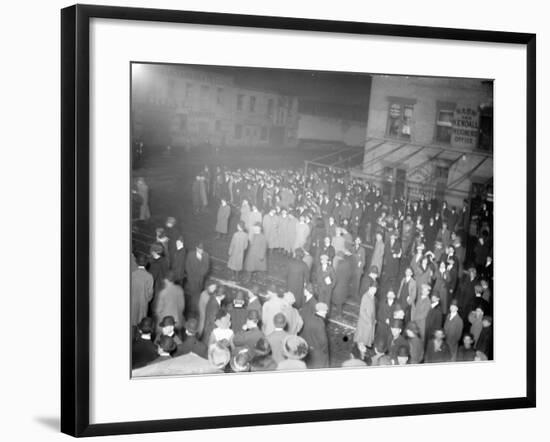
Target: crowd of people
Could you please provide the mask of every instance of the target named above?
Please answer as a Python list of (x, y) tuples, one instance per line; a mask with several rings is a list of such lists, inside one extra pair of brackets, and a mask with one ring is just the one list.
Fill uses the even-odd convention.
[[(344, 304), (359, 306), (348, 359), (341, 366), (394, 365), (493, 359), (493, 335), (492, 210), (489, 203), (480, 200), (475, 208), (466, 201), (458, 208), (422, 195), (414, 199), (386, 197), (377, 186), (337, 169), (325, 168), (304, 170), (228, 169), (217, 167), (213, 172), (206, 165), (191, 184), (192, 210), (196, 215), (211, 210), (216, 214), (214, 238), (229, 238), (227, 267), (239, 289), (231, 289), (211, 278), (210, 256), (201, 241), (188, 251), (174, 216), (156, 228), (156, 239), (145, 253), (135, 253), (131, 289), (131, 323), (134, 335), (132, 367), (136, 368), (192, 352), (224, 371), (243, 371), (321, 368), (332, 367), (327, 321), (342, 319)], [(286, 262), (283, 286), (271, 283), (262, 288), (260, 282), (275, 254)], [(138, 218), (147, 223), (150, 216), (147, 185), (140, 177), (135, 189)]]

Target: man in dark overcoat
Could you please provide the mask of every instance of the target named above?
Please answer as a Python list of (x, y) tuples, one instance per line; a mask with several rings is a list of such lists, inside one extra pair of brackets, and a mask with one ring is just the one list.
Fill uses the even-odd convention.
[(303, 260), (303, 251), (299, 248), (296, 252), (296, 256), (287, 263), (286, 274), (287, 290), (294, 294), (296, 300), (295, 305), (297, 309), (301, 308), (304, 302), (304, 286), (309, 280), (309, 269)]
[(329, 367), (329, 342), (326, 327), (326, 316), (328, 312), (328, 306), (324, 303), (317, 303), (315, 307), (315, 314), (304, 318), (304, 324), (300, 336), (308, 343), (309, 350), (305, 360), (308, 368), (325, 368)]
[(208, 253), (204, 249), (202, 242), (196, 246), (195, 252), (188, 253), (186, 260), (186, 264), (185, 268), (187, 277), (185, 288), (186, 303), (187, 309), (187, 316), (198, 313), (198, 300), (203, 289), (205, 279), (210, 269), (210, 261)]
[(443, 325), (443, 314), (442, 309), (440, 305), (440, 297), (437, 292), (433, 292), (431, 298), (431, 306), (426, 318), (425, 325), (425, 333), (426, 341), (429, 342), (432, 338), (435, 331), (442, 329)]

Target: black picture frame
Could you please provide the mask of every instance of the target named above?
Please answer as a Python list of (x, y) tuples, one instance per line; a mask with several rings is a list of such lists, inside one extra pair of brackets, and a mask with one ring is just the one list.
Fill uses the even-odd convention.
[[(61, 243), (61, 431), (75, 437), (278, 424), (476, 411), (535, 407), (536, 403), (536, 121), (536, 34), (336, 21), (283, 17), (277, 17), (88, 5), (75, 5), (61, 10), (61, 218), (62, 222)], [(527, 153), (527, 267), (526, 292), (527, 297), (526, 396), (498, 399), (323, 410), (317, 410), (161, 420), (90, 424), (89, 413), (90, 310), (89, 271), (90, 230), (89, 107), (90, 22), (91, 18), (99, 18), (261, 28), (416, 38), (459, 40), (467, 42), (483, 42), (506, 43), (526, 46), (527, 56), (526, 70), (527, 76), (527, 129), (526, 133)]]

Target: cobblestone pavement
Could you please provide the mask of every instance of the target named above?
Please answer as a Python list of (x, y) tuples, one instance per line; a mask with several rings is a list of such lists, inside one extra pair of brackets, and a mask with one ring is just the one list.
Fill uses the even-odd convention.
[[(216, 240), (214, 229), (216, 219), (217, 207), (211, 207), (199, 214), (193, 214), (191, 208), (190, 181), (194, 175), (204, 164), (200, 159), (183, 163), (171, 163), (163, 161), (151, 166), (134, 171), (134, 176), (144, 176), (150, 188), (150, 203), (153, 216), (147, 224), (133, 223), (133, 241), (135, 250), (145, 252), (153, 238), (154, 227), (163, 225), (167, 216), (172, 215), (178, 219), (178, 228), (182, 232), (187, 248), (191, 250), (197, 242), (202, 241), (212, 260), (211, 277), (216, 278), (226, 285), (238, 288), (248, 288), (257, 283), (263, 291), (269, 283), (274, 283), (282, 290), (287, 289), (283, 274), (288, 258), (279, 254), (269, 254), (268, 259), (268, 272), (257, 276), (253, 281), (233, 281), (226, 266), (227, 254), (232, 233), (236, 230), (236, 224), (239, 217), (237, 208), (233, 207), (230, 222), (230, 234), (223, 238)], [(331, 367), (339, 367), (343, 361), (349, 358), (349, 353), (357, 320), (358, 306), (356, 302), (350, 301), (345, 305), (343, 316), (329, 319), (328, 330), (330, 345)], [(287, 155), (279, 163), (284, 163), (294, 160)], [(269, 160), (269, 168), (275, 168), (274, 161)]]

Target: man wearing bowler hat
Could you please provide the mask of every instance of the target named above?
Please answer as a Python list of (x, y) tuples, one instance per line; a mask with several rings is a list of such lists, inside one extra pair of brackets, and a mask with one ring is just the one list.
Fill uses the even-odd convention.
[(185, 322), (185, 330), (183, 334), (183, 343), (178, 346), (176, 354), (177, 356), (186, 354), (193, 353), (205, 359), (207, 359), (208, 348), (206, 344), (199, 340), (197, 336), (199, 324), (196, 318), (191, 318)]
[(252, 351), (255, 347), (257, 343), (260, 339), (264, 337), (263, 332), (258, 328), (258, 324), (260, 319), (258, 312), (255, 310), (249, 310), (248, 313), (246, 322), (240, 331), (236, 331), (233, 341), (235, 347), (245, 347)]
[(199, 242), (193, 252), (188, 253), (186, 260), (186, 268), (187, 280), (185, 288), (186, 302), (186, 317), (198, 313), (198, 301), (200, 294), (204, 287), (205, 279), (210, 269), (210, 261), (208, 253), (204, 250), (204, 246), (202, 242)]
[(173, 354), (177, 348), (177, 346), (173, 338), (169, 336), (164, 335), (160, 337), (157, 348), (158, 356), (152, 363), (156, 363), (171, 359)]
[(163, 336), (167, 336), (172, 338), (176, 344), (176, 345), (180, 345), (182, 342), (176, 331), (176, 324), (175, 320), (173, 316), (164, 316), (158, 325), (159, 333), (155, 339), (155, 343), (158, 344)]
[(403, 325), (403, 321), (399, 319), (393, 319), (390, 324), (391, 333), (391, 337), (388, 343), (389, 355), (392, 360), (396, 360), (398, 353), (400, 347), (406, 347), (410, 352), (409, 344), (405, 337), (402, 336)]
[(152, 276), (145, 268), (147, 264), (147, 256), (139, 254), (136, 259), (137, 269), (132, 272), (131, 279), (131, 326), (137, 326), (143, 318), (147, 316), (149, 304), (153, 297), (153, 293), (154, 281)]
[(309, 368), (325, 368), (329, 367), (329, 341), (326, 328), (326, 317), (328, 313), (328, 305), (320, 302), (315, 305), (315, 314), (306, 318), (300, 336), (304, 338), (310, 348), (305, 362)]
[(132, 344), (132, 369), (139, 368), (144, 366), (153, 361), (158, 357), (157, 348), (152, 341), (152, 336), (154, 325), (153, 320), (147, 317), (142, 319), (138, 325), (138, 331), (139, 335), (136, 340)]

